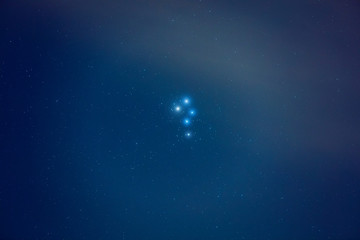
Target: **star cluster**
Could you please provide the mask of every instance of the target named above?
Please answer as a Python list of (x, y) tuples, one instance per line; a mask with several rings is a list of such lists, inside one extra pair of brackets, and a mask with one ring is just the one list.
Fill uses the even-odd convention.
[(181, 126), (182, 126), (181, 130), (184, 131), (184, 137), (188, 139), (192, 138), (194, 133), (192, 132), (194, 132), (191, 127), (192, 127), (192, 123), (195, 121), (196, 113), (197, 113), (196, 109), (192, 107), (192, 102), (190, 98), (188, 97), (183, 97), (182, 99), (174, 103), (173, 104), (172, 110), (180, 120)]

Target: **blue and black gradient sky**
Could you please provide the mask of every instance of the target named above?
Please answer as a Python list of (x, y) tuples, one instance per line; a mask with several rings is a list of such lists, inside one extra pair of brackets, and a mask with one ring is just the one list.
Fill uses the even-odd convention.
[[(263, 1), (176, 1), (168, 0), (150, 1), (126, 0), (94, 1), (16, 1), (4, 0), (0, 5), (0, 239), (118, 239), (122, 240), (239, 239), (330, 239), (339, 240), (360, 239), (360, 3), (356, 1), (287, 0)], [(178, 121), (171, 110), (172, 104), (183, 96), (190, 96), (197, 109), (196, 124), (192, 125), (197, 134), (188, 140), (180, 134)]]

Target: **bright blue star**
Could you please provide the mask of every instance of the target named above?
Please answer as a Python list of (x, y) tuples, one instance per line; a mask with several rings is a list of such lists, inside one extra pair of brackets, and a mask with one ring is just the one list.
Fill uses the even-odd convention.
[(177, 105), (177, 106), (174, 107), (174, 109), (176, 112), (180, 112), (181, 111), (181, 107)]
[(183, 104), (185, 105), (189, 105), (190, 103), (190, 99), (187, 97), (186, 96), (183, 100)]
[(196, 110), (195, 109), (191, 109), (189, 112), (190, 117), (191, 116), (195, 116), (196, 114)]
[(189, 126), (190, 124), (191, 123), (189, 118), (185, 118), (183, 121), (183, 123), (185, 126)]
[(187, 138), (191, 138), (192, 137), (192, 133), (188, 131), (188, 132), (185, 133), (185, 137)]

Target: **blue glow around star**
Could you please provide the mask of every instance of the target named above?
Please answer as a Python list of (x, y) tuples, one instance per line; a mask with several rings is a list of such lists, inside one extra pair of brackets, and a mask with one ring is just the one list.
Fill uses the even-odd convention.
[(191, 109), (190, 111), (189, 109), (189, 115), (191, 116), (195, 116), (196, 114), (196, 110), (195, 109)]
[(189, 126), (191, 123), (191, 122), (189, 118), (185, 118), (183, 121), (183, 123), (185, 126)]
[(191, 102), (189, 97), (185, 97), (182, 102), (183, 102), (184, 105), (189, 105), (190, 103)]
[(175, 112), (180, 112), (182, 110), (181, 106), (177, 105), (174, 107)]

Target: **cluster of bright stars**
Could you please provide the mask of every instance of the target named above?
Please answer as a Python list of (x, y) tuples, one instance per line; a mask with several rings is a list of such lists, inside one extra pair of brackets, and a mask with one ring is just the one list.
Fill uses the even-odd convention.
[(191, 105), (191, 99), (188, 97), (184, 97), (178, 102), (173, 104), (173, 106), (172, 110), (180, 117), (181, 117), (181, 121), (182, 125), (186, 128), (184, 135), (187, 138), (191, 138), (193, 135), (192, 130), (191, 132), (190, 128), (193, 122), (196, 115), (196, 111)]

